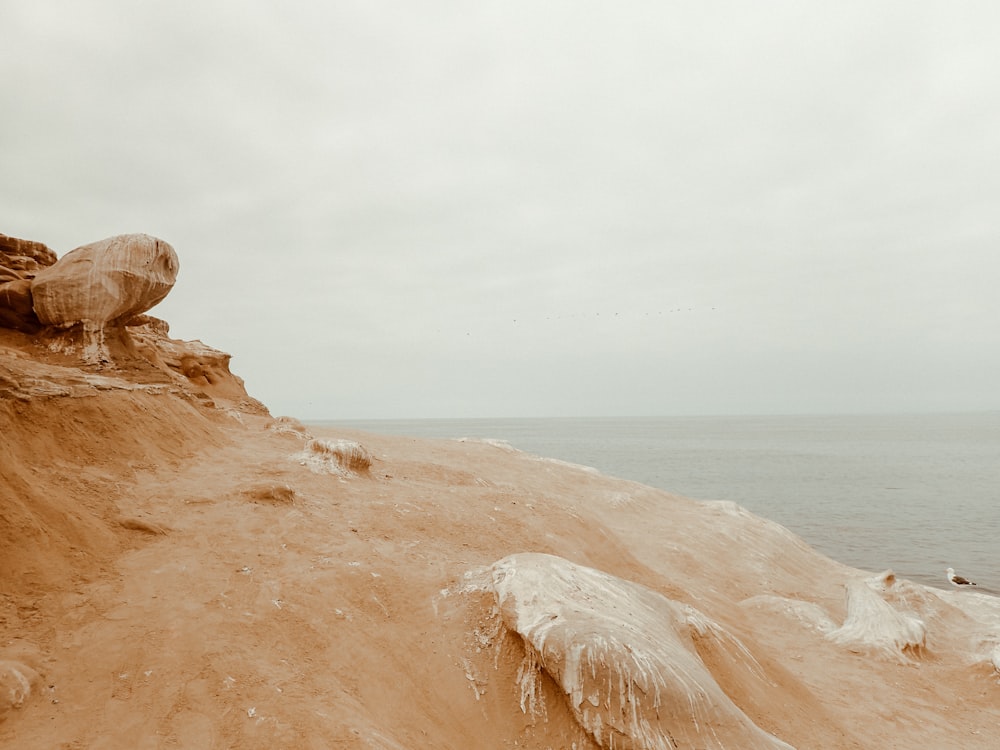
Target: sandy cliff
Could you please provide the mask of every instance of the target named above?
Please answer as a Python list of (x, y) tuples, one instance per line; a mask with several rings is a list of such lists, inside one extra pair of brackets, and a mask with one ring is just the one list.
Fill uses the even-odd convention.
[[(228, 370), (228, 356), (201, 343), (170, 340), (166, 325), (135, 310), (93, 325), (55, 327), (25, 313), (23, 287), (40, 271), (38, 261), (5, 262), (0, 242), (0, 309), (4, 284), (17, 283), (19, 308), (0, 321), (0, 363), (0, 747), (25, 748), (801, 748), (996, 748), (1000, 742), (1000, 680), (993, 662), (1000, 636), (997, 600), (971, 592), (932, 591), (891, 577), (846, 568), (816, 553), (784, 529), (728, 503), (701, 503), (487, 442), (417, 440), (353, 432), (314, 434), (293, 419), (271, 417)], [(97, 327), (105, 353), (90, 357)], [(31, 246), (48, 266), (58, 261)]]

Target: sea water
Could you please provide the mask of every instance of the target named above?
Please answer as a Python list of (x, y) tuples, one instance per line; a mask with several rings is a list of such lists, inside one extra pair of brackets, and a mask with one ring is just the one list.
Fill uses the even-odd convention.
[(345, 426), (373, 432), (419, 437), (500, 439), (528, 453), (590, 466), (608, 475), (629, 479), (696, 499), (731, 500), (792, 530), (817, 550), (848, 565), (875, 572), (891, 568), (898, 576), (929, 585), (947, 587), (944, 570), (948, 566), (980, 584), (980, 591), (1000, 594), (1000, 412), (969, 414), (611, 418), (316, 421), (326, 427)]

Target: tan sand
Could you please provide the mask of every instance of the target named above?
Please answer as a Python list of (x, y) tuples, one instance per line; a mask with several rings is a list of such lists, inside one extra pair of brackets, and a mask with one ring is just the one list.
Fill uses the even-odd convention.
[[(993, 632), (962, 607), (964, 592), (936, 592), (841, 566), (817, 554), (788, 532), (726, 503), (706, 504), (484, 442), (419, 440), (342, 430), (307, 436), (296, 422), (241, 411), (235, 402), (130, 374), (77, 369), (10, 333), (0, 349), (0, 748), (589, 748), (604, 747), (1000, 748), (1000, 681), (990, 660)], [(669, 678), (674, 654), (693, 681), (684, 691), (672, 682), (658, 699), (636, 671), (652, 664)], [(691, 726), (682, 705), (685, 695), (708, 696), (706, 725)], [(309, 436), (345, 451), (345, 461), (310, 461)], [(573, 658), (590, 658), (589, 672), (574, 671)], [(603, 711), (604, 734), (594, 735), (594, 717)], [(582, 686), (574, 704), (571, 674)], [(562, 623), (554, 636), (545, 617)]]

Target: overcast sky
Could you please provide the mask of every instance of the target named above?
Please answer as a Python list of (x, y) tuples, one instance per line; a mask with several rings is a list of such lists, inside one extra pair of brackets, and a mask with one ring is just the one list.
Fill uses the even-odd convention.
[(200, 340), (233, 354), (232, 368), (274, 413), (316, 418), (563, 416), (1000, 410), (1000, 2), (979, 2), (710, 2), (550, 0), (383, 2), (372, 0), (146, 2), (6, 0), (0, 10), (5, 39), (0, 51), (0, 233), (43, 241), (61, 255), (82, 244), (125, 232), (147, 232), (172, 243), (182, 261), (177, 286), (152, 313), (169, 321), (173, 337)]

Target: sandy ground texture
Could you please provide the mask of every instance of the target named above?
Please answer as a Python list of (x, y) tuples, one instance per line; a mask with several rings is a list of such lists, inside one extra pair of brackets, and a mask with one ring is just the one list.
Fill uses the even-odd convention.
[(978, 748), (1000, 748), (1000, 681), (991, 659), (998, 640), (990, 601), (971, 592), (937, 592), (837, 564), (810, 549), (785, 529), (725, 503), (701, 503), (489, 442), (419, 440), (346, 431), (310, 434), (295, 421), (247, 413), (212, 395), (115, 373), (80, 370), (42, 358), (8, 338), (0, 354), (0, 748), (455, 748)]

